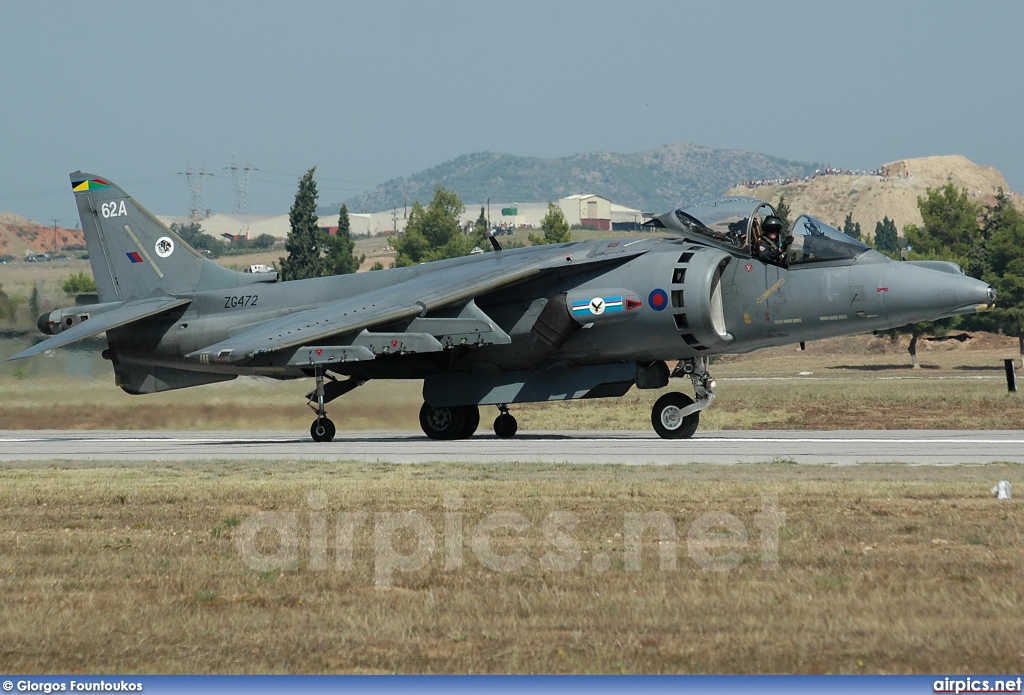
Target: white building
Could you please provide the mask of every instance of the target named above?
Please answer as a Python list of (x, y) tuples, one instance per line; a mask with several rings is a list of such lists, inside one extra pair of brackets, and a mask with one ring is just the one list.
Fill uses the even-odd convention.
[(585, 225), (592, 226), (605, 231), (611, 230), (611, 210), (612, 204), (609, 199), (592, 194), (580, 194), (559, 199), (558, 204), (570, 225)]

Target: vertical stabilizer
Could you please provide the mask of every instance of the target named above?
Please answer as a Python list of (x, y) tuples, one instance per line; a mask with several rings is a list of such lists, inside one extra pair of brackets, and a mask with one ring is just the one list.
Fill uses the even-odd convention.
[(89, 253), (100, 302), (125, 301), (162, 294), (179, 295), (205, 289), (213, 289), (248, 284), (250, 280), (203, 257), (117, 186), (104, 178), (76, 171), (70, 176)]

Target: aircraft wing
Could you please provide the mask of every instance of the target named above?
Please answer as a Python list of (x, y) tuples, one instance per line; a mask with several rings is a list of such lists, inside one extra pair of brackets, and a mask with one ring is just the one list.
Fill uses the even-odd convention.
[[(205, 363), (231, 363), (240, 362), (261, 354), (316, 344), (328, 338), (423, 315), (432, 310), (466, 300), (487, 292), (531, 278), (550, 270), (567, 266), (566, 251), (553, 249), (553, 254), (526, 254), (509, 259), (498, 256), (459, 266), (427, 270), (419, 275), (394, 285), (309, 309), (272, 321), (218, 343), (190, 353), (186, 357)], [(574, 267), (625, 260), (646, 251), (641, 251), (570, 261)]]
[(190, 304), (192, 300), (187, 298), (162, 297), (129, 302), (117, 308), (97, 315), (27, 349), (9, 358), (8, 361), (30, 357), (95, 335), (112, 329), (127, 325), (169, 310)]

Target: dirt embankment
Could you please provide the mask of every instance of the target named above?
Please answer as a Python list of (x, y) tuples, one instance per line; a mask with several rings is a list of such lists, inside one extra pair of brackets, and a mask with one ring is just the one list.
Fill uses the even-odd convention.
[[(881, 175), (826, 175), (785, 185), (770, 185), (753, 187), (739, 186), (728, 191), (728, 195), (749, 195), (774, 203), (784, 196), (792, 211), (797, 214), (806, 212), (840, 228), (847, 214), (852, 214), (853, 221), (861, 224), (863, 234), (873, 236), (875, 224), (886, 216), (893, 220), (901, 231), (908, 224), (921, 225), (922, 220), (917, 204), (918, 197), (925, 196), (928, 188), (938, 188), (948, 183), (967, 190), (971, 199), (981, 204), (992, 205), (999, 189), (1011, 192), (1005, 178), (997, 169), (979, 165), (960, 155), (947, 155), (895, 161), (883, 166)], [(1024, 197), (1013, 194), (1015, 205), (1024, 210)]]
[(64, 249), (69, 246), (84, 246), (84, 235), (81, 229), (47, 226), (10, 213), (0, 212), (0, 254), (23, 256), (27, 254), (50, 253)]

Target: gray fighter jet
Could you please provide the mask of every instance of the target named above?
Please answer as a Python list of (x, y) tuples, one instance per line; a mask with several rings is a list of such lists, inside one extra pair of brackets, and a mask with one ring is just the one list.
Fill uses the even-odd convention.
[(98, 303), (58, 310), (39, 318), (40, 330), (53, 336), (9, 359), (25, 358), (104, 332), (117, 384), (129, 394), (145, 394), (229, 380), (241, 375), (313, 379), (316, 387), (306, 396), (316, 416), (310, 430), (314, 441), (331, 441), (336, 431), (325, 410), (328, 403), (371, 379), (423, 379), (420, 425), (430, 439), (470, 438), (479, 425), (481, 405), (496, 405), (500, 413), (492, 426), (499, 437), (513, 437), (518, 426), (508, 407), (514, 403), (623, 396), (630, 388), (662, 389), (675, 377), (690, 379), (697, 398), (673, 391), (660, 397), (652, 409), (652, 427), (663, 438), (689, 438), (714, 397), (715, 383), (708, 371), (708, 357), (883, 329), (991, 308), (996, 292), (948, 262), (895, 262), (811, 216), (799, 216), (780, 240), (768, 243), (770, 227), (780, 225), (771, 206), (753, 198), (731, 197), (682, 207), (648, 221), (655, 238), (581, 242), (503, 250), (487, 253), (371, 273), (282, 282), (273, 274), (237, 273), (204, 258), (108, 179), (76, 171), (70, 176), (98, 289)]

